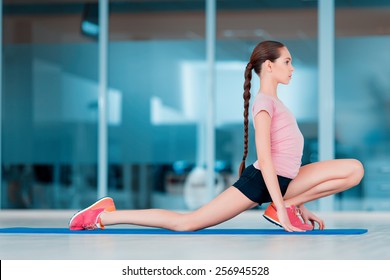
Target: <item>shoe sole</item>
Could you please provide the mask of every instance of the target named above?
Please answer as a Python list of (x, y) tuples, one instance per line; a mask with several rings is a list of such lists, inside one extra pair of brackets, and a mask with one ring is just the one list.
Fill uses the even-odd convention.
[(263, 217), (270, 222), (280, 227), (282, 227), (281, 224), (280, 224), (276, 221), (264, 214)]
[[(92, 209), (97, 206), (97, 205), (105, 200), (109, 200), (113, 201), (112, 198), (108, 197), (104, 197), (97, 201), (93, 204), (86, 208), (80, 211), (79, 211), (75, 214), (73, 216), (69, 222), (69, 229), (73, 220), (79, 215), (84, 212)], [(113, 208), (108, 208), (107, 212), (108, 211), (111, 212), (116, 210), (114, 203), (113, 204)], [(99, 207), (97, 208), (101, 208), (103, 207)]]

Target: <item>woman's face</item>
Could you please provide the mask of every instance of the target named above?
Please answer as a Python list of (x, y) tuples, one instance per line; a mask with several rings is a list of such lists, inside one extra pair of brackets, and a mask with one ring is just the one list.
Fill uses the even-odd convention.
[(280, 53), (280, 57), (273, 62), (271, 62), (272, 72), (274, 77), (278, 83), (287, 84), (290, 82), (294, 69), (292, 65), (292, 59), (291, 55), (286, 47), (283, 47), (279, 49)]

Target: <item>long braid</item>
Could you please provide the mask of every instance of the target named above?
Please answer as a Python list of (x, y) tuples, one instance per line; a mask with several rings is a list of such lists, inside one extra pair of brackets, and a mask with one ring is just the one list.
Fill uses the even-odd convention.
[(244, 152), (243, 156), (242, 161), (239, 168), (239, 175), (240, 177), (242, 173), (245, 168), (245, 162), (247, 157), (248, 151), (248, 127), (249, 104), (251, 95), (250, 93), (252, 74), (253, 65), (250, 63), (248, 63), (245, 71), (244, 94), (243, 92), (244, 106)]

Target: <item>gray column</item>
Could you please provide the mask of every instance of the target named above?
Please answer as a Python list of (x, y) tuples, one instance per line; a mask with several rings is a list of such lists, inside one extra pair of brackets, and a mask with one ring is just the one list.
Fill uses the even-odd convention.
[(107, 81), (107, 60), (108, 38), (108, 0), (99, 0), (99, 93), (98, 104), (99, 110), (98, 125), (98, 189), (97, 193), (98, 199), (107, 195), (108, 172), (107, 171), (107, 121)]
[(207, 102), (208, 108), (206, 126), (207, 124), (206, 135), (206, 149), (207, 177), (207, 182), (209, 198), (211, 200), (214, 196), (214, 191), (215, 177), (214, 173), (215, 159), (215, 55), (216, 33), (216, 0), (206, 0), (206, 47), (207, 69), (207, 93), (208, 97)]
[[(321, 161), (333, 159), (335, 158), (335, 130), (334, 87), (334, 44), (335, 36), (334, 31), (335, 27), (335, 19), (334, 15), (335, 11), (334, 4), (334, 0), (320, 0), (318, 7), (318, 25), (319, 47), (318, 51), (319, 55), (319, 96), (318, 100), (319, 114), (319, 160)], [(330, 211), (334, 210), (334, 196), (330, 196), (319, 201), (319, 207), (321, 211)]]

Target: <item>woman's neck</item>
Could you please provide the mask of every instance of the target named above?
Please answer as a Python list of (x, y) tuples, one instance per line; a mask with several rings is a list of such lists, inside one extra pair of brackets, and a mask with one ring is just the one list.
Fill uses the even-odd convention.
[(270, 75), (266, 72), (260, 75), (260, 92), (262, 92), (264, 94), (272, 96), (276, 98), (277, 98), (277, 90), (278, 82)]
[(260, 83), (260, 92), (264, 94), (272, 96), (276, 98), (278, 98), (277, 93), (277, 84), (274, 84), (270, 82), (262, 82), (264, 83)]

